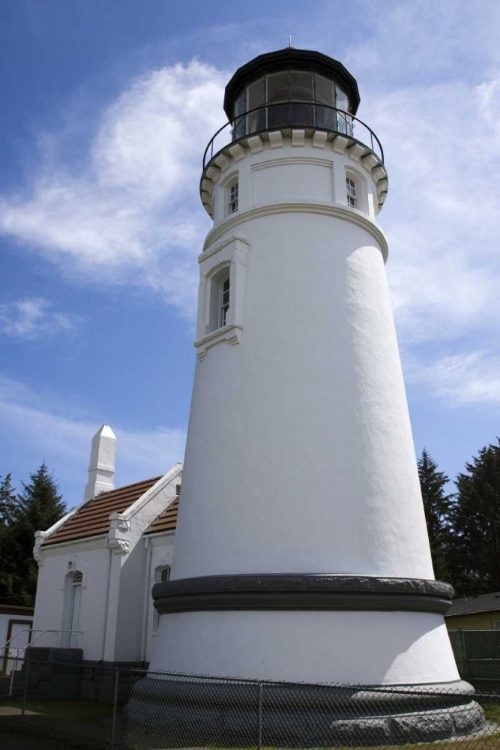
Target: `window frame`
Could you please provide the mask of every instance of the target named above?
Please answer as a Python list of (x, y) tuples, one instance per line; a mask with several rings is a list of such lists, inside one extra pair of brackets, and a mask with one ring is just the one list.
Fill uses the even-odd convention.
[(346, 197), (347, 207), (356, 209), (360, 211), (360, 188), (359, 181), (354, 175), (349, 172), (346, 172), (345, 180), (346, 182)]
[[(154, 573), (154, 580), (155, 584), (160, 583), (166, 582), (170, 580), (171, 570), (171, 566), (166, 564), (156, 566)], [(153, 616), (152, 629), (152, 635), (157, 634), (159, 628), (160, 620), (160, 615), (158, 611), (153, 604), (154, 612)], [(162, 577), (165, 571), (168, 571), (168, 577), (164, 581)], [(153, 602), (152, 598), (150, 602)]]
[(219, 329), (227, 325), (227, 319), (230, 306), (231, 295), (230, 274), (230, 268), (228, 268), (227, 275), (218, 281), (219, 300), (218, 317)]
[(238, 175), (232, 178), (225, 186), (226, 196), (226, 216), (231, 216), (238, 212), (239, 208), (239, 180)]
[[(249, 243), (248, 239), (240, 235), (231, 235), (206, 248), (203, 254), (199, 256), (200, 270), (200, 281), (198, 299), (197, 337), (195, 344), (198, 359), (202, 361), (212, 347), (223, 342), (232, 346), (240, 343), (243, 326), (243, 318)], [(230, 294), (229, 307), (226, 319), (226, 325), (216, 328), (213, 321), (219, 322), (217, 317), (219, 304), (218, 290), (215, 282), (221, 282), (229, 274), (230, 281)]]

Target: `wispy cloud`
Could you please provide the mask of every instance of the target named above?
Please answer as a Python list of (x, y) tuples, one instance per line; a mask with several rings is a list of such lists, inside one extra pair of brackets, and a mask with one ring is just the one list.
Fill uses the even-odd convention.
[[(91, 439), (99, 427), (102, 419), (93, 420), (72, 412), (71, 405), (56, 398), (36, 393), (22, 383), (0, 376), (0, 422), (4, 433), (9, 435), (10, 442), (17, 442), (22, 448), (23, 455), (37, 456), (33, 468), (44, 459), (54, 469), (56, 478), (75, 492), (74, 496), (70, 495), (66, 498), (71, 505), (80, 501), (79, 485), (83, 494), (86, 478)], [(135, 430), (119, 424), (112, 424), (117, 438), (117, 471), (114, 483), (118, 486), (166, 472), (175, 462), (184, 460), (185, 431), (165, 426), (150, 430)]]
[[(208, 222), (197, 196), (201, 149), (222, 122), (221, 102), (226, 75), (208, 65), (195, 61), (189, 64), (158, 69), (136, 80), (102, 112), (98, 128), (82, 167), (78, 172), (68, 159), (60, 155), (69, 149), (57, 149), (57, 133), (41, 139), (40, 171), (22, 193), (0, 196), (0, 232), (13, 237), (52, 261), (74, 280), (106, 284), (132, 283), (154, 288), (189, 317), (194, 312), (196, 283), (196, 259)], [(60, 134), (61, 141), (68, 139), (68, 124)]]
[(55, 310), (49, 301), (41, 297), (33, 297), (0, 304), (0, 332), (11, 338), (34, 339), (54, 336), (60, 334), (67, 334), (74, 333), (80, 320), (76, 315)]
[(497, 239), (500, 232), (500, 214), (497, 209), (497, 167), (500, 156), (499, 120), (500, 116), (500, 74), (491, 73), (478, 84), (455, 80), (428, 85), (412, 84), (365, 96), (363, 116), (381, 138), (386, 153), (390, 184), (388, 199), (379, 219), (388, 236), (390, 247), (388, 273), (399, 332), (404, 342), (455, 338), (500, 322), (500, 310), (496, 302), (500, 280), (500, 259)]
[(472, 406), (493, 407), (500, 407), (500, 355), (486, 351), (477, 351), (445, 356), (426, 364), (421, 361), (415, 360), (407, 362), (405, 369), (408, 382), (424, 387), (449, 408)]

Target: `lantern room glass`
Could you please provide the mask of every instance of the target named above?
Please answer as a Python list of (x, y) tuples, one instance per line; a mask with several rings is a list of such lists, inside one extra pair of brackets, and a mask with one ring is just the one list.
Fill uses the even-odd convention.
[(306, 71), (286, 70), (266, 75), (249, 84), (234, 103), (233, 141), (250, 134), (287, 127), (312, 127), (352, 135), (353, 121), (349, 113), (349, 101), (345, 92), (333, 81), (319, 74)]

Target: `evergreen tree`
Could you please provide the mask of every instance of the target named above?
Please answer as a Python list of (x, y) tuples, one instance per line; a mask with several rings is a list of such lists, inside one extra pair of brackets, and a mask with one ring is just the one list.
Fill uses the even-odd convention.
[(500, 443), (484, 447), (466, 466), (466, 473), (459, 474), (456, 481), (458, 491), (456, 504), (452, 513), (453, 539), (451, 554), (451, 562), (454, 572), (456, 589), (459, 595), (476, 595), (500, 590)]
[(66, 510), (57, 485), (43, 462), (36, 473), (30, 474), (30, 483), (24, 484), (22, 493), (16, 497), (16, 502), (10, 514), (10, 519), (6, 531), (1, 559), (0, 576), (0, 595), (6, 603), (26, 605), (34, 605), (38, 570), (33, 555), (34, 537), (35, 531), (47, 529), (63, 516)]
[(8, 526), (11, 520), (16, 501), (15, 493), (12, 484), (11, 474), (9, 473), (2, 479), (0, 476), (0, 528)]
[(16, 503), (16, 496), (11, 481), (11, 474), (7, 474), (0, 482), (0, 602), (5, 602), (11, 600), (12, 590), (12, 581), (8, 574), (9, 562), (9, 555), (10, 527)]
[(445, 493), (445, 487), (450, 479), (442, 472), (438, 471), (438, 467), (424, 447), (418, 463), (418, 470), (433, 563), (436, 580), (450, 581), (450, 572), (448, 568), (448, 551), (450, 540), (449, 518), (452, 496)]

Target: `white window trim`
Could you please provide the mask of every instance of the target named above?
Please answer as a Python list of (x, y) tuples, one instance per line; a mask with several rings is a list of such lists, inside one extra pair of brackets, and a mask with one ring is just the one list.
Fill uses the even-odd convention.
[[(225, 342), (231, 345), (240, 343), (241, 333), (243, 329), (243, 315), (247, 265), (248, 259), (248, 240), (241, 236), (231, 236), (210, 247), (199, 256), (200, 270), (200, 278), (198, 310), (197, 339), (195, 343), (198, 358), (203, 360), (209, 349), (219, 343)], [(230, 302), (226, 320), (226, 325), (209, 332), (210, 318), (210, 304), (211, 282), (214, 275), (218, 273), (225, 266), (229, 269), (230, 289)]]

